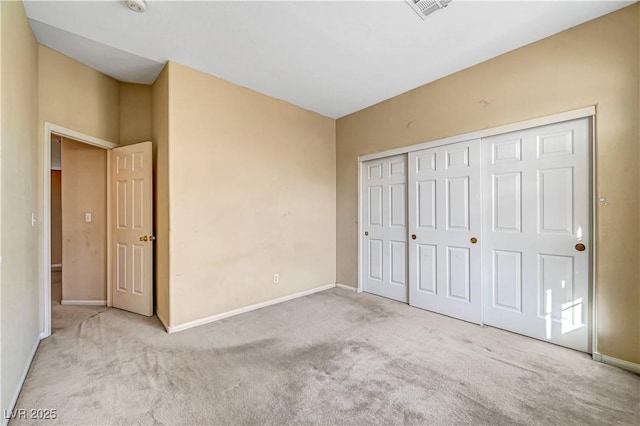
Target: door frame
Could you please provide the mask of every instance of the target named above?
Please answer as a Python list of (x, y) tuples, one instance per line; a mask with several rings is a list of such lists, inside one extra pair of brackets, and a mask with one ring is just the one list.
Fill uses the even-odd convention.
[[(51, 335), (51, 199), (51, 171), (51, 136), (54, 134), (107, 150), (107, 170), (110, 170), (111, 155), (109, 155), (111, 149), (120, 146), (114, 143), (45, 121), (44, 123), (42, 168), (43, 176), (43, 201), (42, 251), (41, 255), (42, 263), (42, 295), (43, 329), (39, 336), (41, 340)], [(107, 249), (107, 306), (111, 306), (111, 253)], [(107, 179), (107, 230), (111, 228), (111, 209), (110, 184)], [(107, 247), (111, 247), (111, 233), (107, 232)]]
[(598, 201), (596, 179), (597, 174), (596, 163), (596, 131), (597, 105), (592, 105), (586, 107), (513, 123), (472, 132), (415, 144), (371, 154), (358, 156), (357, 177), (358, 205), (358, 233), (357, 238), (358, 262), (357, 266), (358, 280), (356, 292), (363, 293), (363, 278), (364, 268), (362, 238), (364, 230), (363, 224), (362, 185), (361, 173), (364, 162), (382, 158), (445, 145), (493, 136), (582, 118), (591, 118), (591, 145), (589, 149), (590, 160), (589, 164), (591, 207), (590, 217), (591, 225), (590, 288), (590, 308), (591, 316), (590, 321), (593, 359), (597, 360), (601, 359), (601, 355), (597, 350), (597, 286), (596, 273), (597, 231), (597, 205)]

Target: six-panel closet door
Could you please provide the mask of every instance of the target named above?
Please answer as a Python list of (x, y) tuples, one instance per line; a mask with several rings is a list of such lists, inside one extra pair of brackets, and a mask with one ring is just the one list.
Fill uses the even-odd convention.
[(478, 243), (481, 232), (481, 203), (480, 166), (481, 158), (480, 139), (447, 145), (409, 153), (408, 159), (409, 167), (409, 271), (409, 303), (414, 306), (475, 323), (481, 323), (481, 251)]
[(404, 302), (408, 302), (407, 275), (407, 244), (406, 183), (407, 179), (405, 154), (362, 163), (361, 172), (362, 194), (361, 193), (363, 229), (362, 242), (362, 278), (364, 291)]
[(591, 123), (589, 117), (500, 135), (430, 148), (363, 163), (361, 168), (362, 236), (362, 283), (365, 291), (408, 303), (413, 306), (471, 322), (489, 325), (587, 352), (591, 348), (590, 239), (591, 222), (589, 158)]
[(484, 320), (486, 324), (583, 351), (590, 352), (590, 300), (589, 287), (590, 230), (589, 171), (590, 121), (585, 118), (487, 138), (483, 140), (483, 192), (485, 236), (483, 240), (484, 308)]

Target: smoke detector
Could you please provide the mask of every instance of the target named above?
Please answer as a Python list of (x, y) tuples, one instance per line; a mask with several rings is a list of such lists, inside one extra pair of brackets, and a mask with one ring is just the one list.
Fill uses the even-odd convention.
[(405, 0), (417, 14), (423, 19), (430, 14), (446, 7), (453, 0)]
[(125, 3), (129, 9), (130, 9), (135, 12), (140, 13), (144, 12), (146, 9), (146, 1), (144, 0), (126, 0)]

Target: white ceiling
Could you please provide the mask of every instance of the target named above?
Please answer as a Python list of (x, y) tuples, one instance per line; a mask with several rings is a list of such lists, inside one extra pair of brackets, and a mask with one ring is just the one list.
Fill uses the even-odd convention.
[(171, 60), (333, 118), (338, 118), (496, 56), (634, 3), (630, 1), (472, 1), (454, 0), (447, 8), (422, 19), (402, 0), (388, 1), (254, 1), (148, 1), (147, 11), (141, 14), (132, 12), (120, 1), (93, 2), (27, 1), (25, 7), (38, 41), (121, 81), (151, 84), (165, 62)]

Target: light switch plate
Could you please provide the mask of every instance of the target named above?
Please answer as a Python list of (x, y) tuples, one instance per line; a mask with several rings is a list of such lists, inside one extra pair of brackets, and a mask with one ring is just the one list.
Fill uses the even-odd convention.
[(92, 213), (88, 212), (86, 213), (85, 214), (85, 222), (87, 223), (91, 223), (92, 221)]

